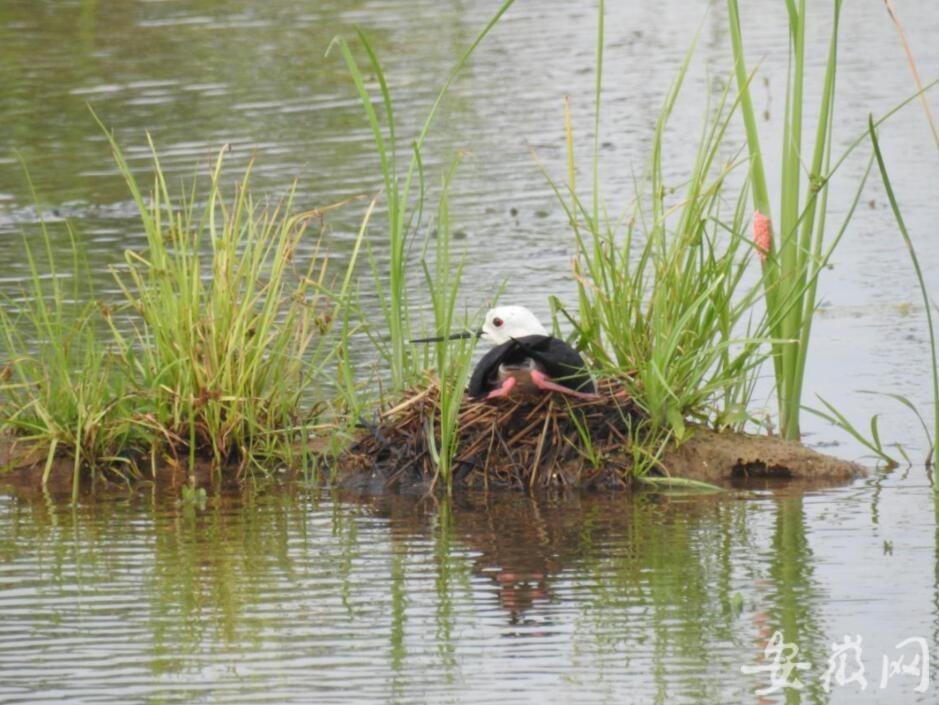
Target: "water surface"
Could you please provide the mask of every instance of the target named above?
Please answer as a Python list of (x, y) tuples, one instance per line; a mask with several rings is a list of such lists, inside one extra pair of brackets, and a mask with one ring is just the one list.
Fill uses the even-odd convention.
[[(210, 498), (203, 510), (153, 494), (88, 498), (77, 508), (27, 497), (0, 499), (0, 634), (0, 699), (6, 702), (466, 702), (606, 702), (717, 703), (760, 702), (752, 691), (771, 685), (767, 673), (741, 671), (767, 665), (762, 653), (775, 630), (782, 630), (811, 667), (800, 674), (802, 702), (863, 703), (935, 702), (935, 684), (924, 695), (914, 691), (920, 680), (899, 675), (880, 688), (881, 656), (899, 657), (894, 645), (909, 637), (923, 637), (933, 648), (939, 626), (935, 546), (930, 492), (921, 483), (886, 479), (822, 493), (770, 490), (707, 497), (657, 496), (539, 500), (511, 494), (434, 502), (405, 497), (361, 499), (333, 496), (300, 487)], [(847, 635), (861, 635), (868, 686), (823, 684), (831, 649)]]

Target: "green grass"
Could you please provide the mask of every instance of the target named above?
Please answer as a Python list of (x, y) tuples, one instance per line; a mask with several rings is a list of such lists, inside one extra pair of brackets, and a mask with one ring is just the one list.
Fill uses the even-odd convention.
[(765, 176), (764, 157), (749, 90), (750, 75), (746, 67), (737, 0), (727, 0), (730, 29), (741, 108), (749, 147), (753, 208), (768, 219), (774, 238), (763, 265), (766, 304), (771, 335), (774, 339), (773, 356), (781, 434), (786, 438), (798, 439), (802, 391), (813, 318), (816, 308), (817, 279), (826, 261), (825, 248), (828, 186), (831, 172), (831, 156), (841, 0), (834, 0), (831, 32), (819, 104), (814, 146), (810, 158), (803, 150), (806, 50), (806, 0), (786, 0), (790, 46), (790, 63), (784, 115), (778, 219), (774, 218)]
[[(933, 422), (932, 436), (926, 462), (929, 464), (934, 455), (939, 438), (939, 362), (937, 362), (937, 345), (935, 329), (932, 315), (935, 304), (931, 303), (920, 263), (911, 237), (907, 228), (897, 201), (880, 148), (874, 121), (870, 116), (869, 121), (869, 132), (878, 166), (898, 229), (908, 250), (923, 300), (929, 337), (932, 368), (931, 380), (932, 384)], [(939, 484), (933, 483), (934, 489), (939, 492)]]
[(84, 254), (70, 226), (66, 226), (71, 256), (70, 268), (58, 268), (48, 227), (41, 222), (41, 256), (24, 240), (23, 250), (29, 266), (29, 276), (17, 298), (5, 297), (0, 306), (0, 347), (5, 361), (0, 374), (0, 416), (4, 430), (41, 449), (45, 457), (44, 484), (57, 455), (72, 458), (76, 490), (79, 468), (116, 462), (125, 445), (139, 441), (142, 434), (132, 421), (137, 409), (116, 355), (102, 336), (99, 307), (94, 300)]
[(420, 380), (423, 374), (423, 355), (411, 342), (411, 306), (408, 289), (408, 273), (414, 259), (412, 255), (413, 235), (422, 222), (426, 190), (422, 159), (422, 148), (441, 104), (453, 82), (463, 69), (476, 49), (515, 0), (504, 0), (451, 70), (428, 112), (416, 137), (409, 143), (410, 153), (405, 169), (400, 162), (399, 138), (392, 97), (382, 64), (366, 35), (358, 30), (358, 39), (367, 56), (368, 66), (378, 83), (382, 116), (376, 109), (363, 72), (348, 42), (340, 36), (335, 39), (352, 78), (372, 132), (382, 179), (387, 216), (386, 232), (389, 260), (387, 273), (373, 266), (373, 281), (381, 308), (383, 329), (388, 337), (376, 335), (372, 338), (381, 357), (388, 364), (393, 392), (400, 392)]
[[(440, 409), (436, 425), (426, 429), (438, 474), (448, 489), (451, 485), (451, 462), (457, 450), (459, 409), (469, 373), (474, 341), (444, 341), (437, 343), (429, 359), (426, 349), (412, 343), (412, 317), (414, 313), (408, 285), (413, 267), (420, 260), (437, 335), (446, 335), (457, 321), (455, 307), (459, 298), (462, 266), (451, 264), (448, 197), (456, 162), (444, 177), (436, 209), (436, 238), (432, 265), (416, 255), (415, 234), (425, 223), (428, 193), (422, 158), (422, 149), (441, 104), (453, 82), (463, 69), (476, 49), (515, 0), (505, 0), (452, 68), (410, 145), (407, 167), (403, 166), (393, 99), (381, 61), (365, 34), (358, 30), (357, 38), (366, 55), (368, 68), (377, 82), (380, 101), (374, 101), (359, 63), (349, 43), (341, 36), (335, 39), (361, 101), (373, 138), (381, 175), (386, 212), (385, 239), (388, 251), (387, 272), (380, 269), (372, 256), (372, 282), (382, 315), (379, 325), (364, 320), (362, 327), (369, 335), (378, 356), (389, 371), (391, 393), (398, 394), (425, 381), (428, 363), (432, 358), (440, 389)], [(352, 372), (347, 364), (340, 369), (340, 379), (345, 380), (345, 396), (358, 415), (368, 407), (355, 388)], [(359, 328), (347, 321), (350, 330)], [(428, 251), (426, 239), (422, 251)]]
[[(728, 0), (737, 95), (722, 94), (715, 107), (707, 106), (697, 153), (681, 187), (663, 182), (667, 126), (694, 51), (690, 49), (659, 114), (645, 180), (637, 188), (634, 203), (620, 217), (609, 216), (599, 189), (599, 136), (604, 29), (602, 1), (599, 10), (591, 195), (583, 197), (578, 189), (572, 124), (566, 111), (565, 119), (568, 147), (568, 182), (565, 188), (550, 182), (571, 224), (578, 256), (574, 265), (580, 299), (576, 311), (556, 300), (552, 304), (575, 326), (577, 344), (589, 354), (601, 373), (622, 378), (653, 424), (681, 440), (689, 419), (738, 428), (749, 418), (748, 405), (768, 349), (774, 368), (781, 434), (789, 439), (799, 438), (799, 414), (819, 277), (852, 219), (873, 162), (873, 156), (841, 223), (828, 225), (827, 186), (837, 169), (866, 136), (860, 136), (834, 161), (831, 156), (841, 1), (835, 2), (811, 157), (803, 149), (806, 47), (805, 3), (787, 0), (791, 56), (784, 124), (779, 220), (773, 220), (759, 133), (748, 87), (753, 76), (746, 70), (737, 1)], [(746, 180), (732, 174), (740, 163), (719, 158), (736, 152), (726, 133), (739, 111), (746, 131), (748, 152)], [(776, 232), (765, 250), (747, 234), (751, 221), (748, 200)], [(761, 281), (754, 287), (746, 273), (756, 253), (761, 264)], [(880, 118), (879, 125), (913, 98), (909, 99)], [(885, 457), (878, 437), (873, 445)]]
[(5, 360), (0, 388), (5, 409), (3, 428), (44, 451), (48, 471), (56, 455), (74, 459), (76, 490), (80, 467), (103, 468), (139, 475), (162, 459), (189, 468), (197, 458), (269, 472), (281, 462), (296, 466), (307, 459), (308, 436), (318, 431), (329, 432), (336, 428), (323, 403), (304, 404), (308, 389), (332, 378), (332, 366), (346, 340), (332, 329), (341, 307), (347, 307), (364, 225), (336, 292), (326, 287), (332, 276), (316, 235), (306, 227), (314, 212), (294, 213), (292, 195), (278, 203), (257, 203), (250, 190), (251, 165), (227, 198), (222, 188), (223, 153), (219, 155), (205, 189), (196, 179), (174, 199), (154, 149), (152, 187), (146, 192), (129, 168), (117, 143), (110, 137), (115, 160), (138, 207), (146, 235), (146, 248), (125, 251), (124, 264), (113, 269), (124, 302), (101, 302), (90, 282), (79, 244), (71, 232), (72, 267), (59, 270), (48, 231), (42, 227), (46, 261), (38, 262), (28, 242), (24, 249), (31, 270), (23, 296), (0, 307), (0, 334)]
[[(548, 179), (568, 217), (576, 246), (575, 276), (578, 284), (578, 308), (572, 311), (557, 300), (553, 305), (575, 325), (577, 345), (588, 355), (601, 375), (623, 379), (632, 397), (649, 416), (654, 428), (665, 428), (678, 440), (686, 436), (688, 417), (722, 426), (739, 427), (746, 419), (746, 408), (760, 364), (765, 358), (765, 328), (754, 307), (762, 297), (759, 282), (746, 282), (745, 273), (754, 248), (741, 233), (745, 230), (747, 189), (746, 178), (736, 195), (729, 195), (728, 177), (738, 164), (719, 159), (734, 107), (726, 90), (712, 110), (708, 105), (704, 127), (683, 189), (671, 188), (663, 179), (667, 126), (692, 55), (690, 50), (662, 107), (652, 145), (647, 181), (637, 187), (635, 200), (622, 218), (609, 217), (596, 184), (597, 142), (593, 150), (595, 181), (590, 201), (580, 196), (576, 182), (573, 125), (567, 116), (568, 184), (564, 187)], [(598, 88), (596, 110), (601, 109)]]
[(898, 461), (888, 453), (880, 436), (879, 425), (879, 415), (872, 416), (869, 423), (869, 436), (852, 424), (845, 415), (832, 404), (823, 398), (819, 396), (819, 400), (825, 408), (825, 411), (806, 407), (807, 411), (846, 431), (858, 442), (869, 450), (884, 463), (885, 469), (893, 469), (899, 465)]
[(434, 334), (442, 339), (434, 344), (435, 368), (440, 390), (436, 428), (427, 428), (428, 443), (439, 474), (449, 492), (452, 488), (452, 464), (459, 442), (459, 413), (471, 367), (475, 338), (450, 340), (446, 337), (456, 329), (473, 329), (468, 320), (457, 318), (456, 311), (463, 271), (463, 262), (453, 265), (451, 261), (451, 240), (449, 210), (449, 196), (453, 177), (460, 159), (455, 159), (444, 180), (439, 200), (434, 242), (433, 266), (422, 260), (427, 291), (433, 310)]
[[(324, 293), (327, 260), (319, 251), (317, 236), (307, 233), (308, 216), (293, 214), (292, 194), (279, 204), (256, 204), (250, 189), (251, 165), (229, 199), (222, 194), (221, 178), (224, 152), (217, 158), (204, 206), (196, 203), (195, 187), (173, 199), (153, 149), (154, 181), (147, 199), (112, 136), (112, 152), (137, 206), (147, 235), (146, 252), (126, 252), (125, 267), (115, 270), (115, 278), (129, 306), (137, 315), (132, 335), (112, 326), (150, 413), (150, 421), (171, 447), (187, 446), (192, 461), (196, 454), (209, 455), (217, 463), (234, 460), (241, 463), (285, 455), (317, 421), (317, 406), (300, 413), (303, 392), (330, 356), (324, 334), (330, 326), (331, 303)], [(305, 240), (312, 241), (307, 263), (298, 267), (296, 254)]]

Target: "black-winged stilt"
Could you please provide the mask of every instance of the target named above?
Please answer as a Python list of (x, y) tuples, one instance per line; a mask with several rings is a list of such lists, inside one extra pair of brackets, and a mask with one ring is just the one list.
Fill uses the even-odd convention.
[[(470, 397), (491, 399), (510, 396), (513, 392), (530, 393), (537, 390), (557, 392), (585, 399), (596, 399), (595, 385), (580, 354), (566, 343), (550, 335), (532, 312), (523, 306), (509, 305), (494, 308), (488, 311), (482, 328), (475, 334), (467, 332), (450, 335), (449, 339), (477, 337), (494, 345), (481, 359), (471, 375), (467, 392)], [(412, 342), (435, 342), (442, 338), (426, 338)]]

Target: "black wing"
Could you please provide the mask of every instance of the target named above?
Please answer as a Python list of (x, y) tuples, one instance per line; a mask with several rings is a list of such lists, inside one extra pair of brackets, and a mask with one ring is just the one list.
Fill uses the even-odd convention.
[(494, 388), (498, 375), (498, 365), (519, 346), (515, 341), (510, 341), (491, 348), (478, 362), (470, 378), (467, 390), (468, 397), (480, 397), (486, 394)]
[(524, 336), (516, 340), (521, 351), (535, 360), (552, 380), (574, 390), (589, 393), (595, 393), (595, 385), (580, 354), (572, 347), (563, 341), (551, 336)]
[(498, 368), (500, 364), (518, 364), (528, 357), (532, 358), (538, 365), (553, 381), (577, 391), (595, 393), (595, 385), (580, 354), (565, 342), (551, 336), (533, 335), (520, 337), (494, 347), (485, 354), (476, 365), (469, 381), (467, 393), (471, 397), (481, 397), (496, 387), (498, 378)]

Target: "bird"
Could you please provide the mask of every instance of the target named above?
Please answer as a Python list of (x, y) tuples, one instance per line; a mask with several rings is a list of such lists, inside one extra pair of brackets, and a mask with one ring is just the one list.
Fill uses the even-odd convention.
[[(532, 394), (542, 392), (556, 392), (582, 399), (597, 399), (596, 387), (583, 359), (575, 349), (565, 342), (549, 334), (535, 315), (528, 309), (519, 305), (505, 305), (490, 309), (486, 314), (482, 327), (476, 333), (462, 332), (445, 337), (452, 339), (475, 337), (494, 345), (481, 359), (472, 372), (467, 389), (468, 397), (488, 400), (507, 397), (516, 394)], [(412, 342), (435, 342), (444, 338), (424, 338)]]

